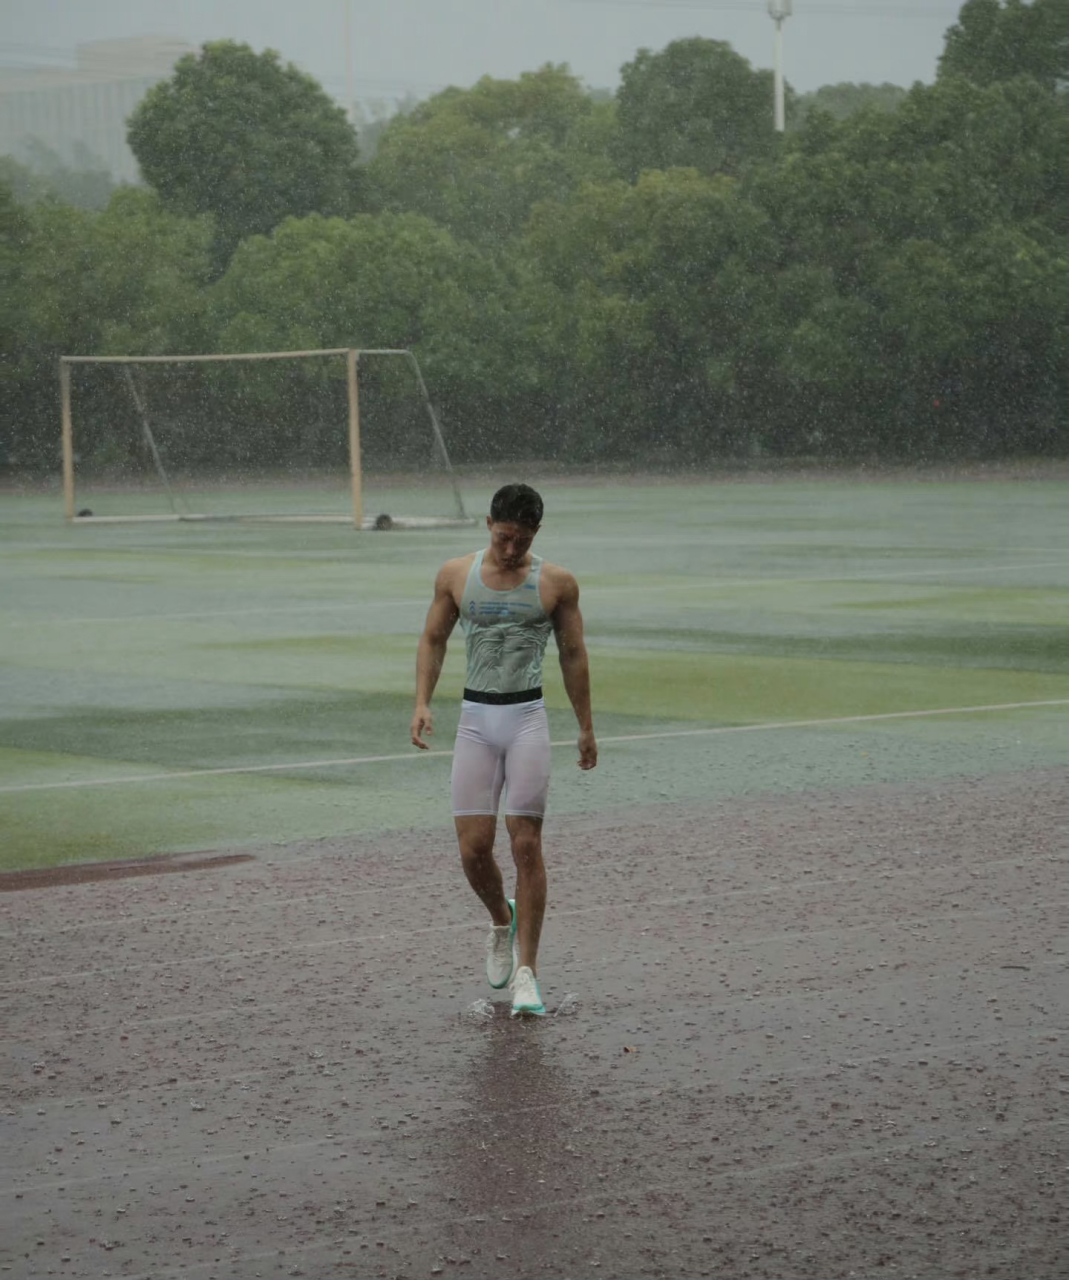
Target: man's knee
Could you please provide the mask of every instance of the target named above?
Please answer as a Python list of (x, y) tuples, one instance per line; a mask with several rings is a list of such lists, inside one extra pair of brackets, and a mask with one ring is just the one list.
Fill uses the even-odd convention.
[(457, 830), (458, 842), (462, 860), (466, 866), (477, 866), (493, 859), (496, 828), (495, 819), (479, 817), (457, 822)]
[(493, 862), (493, 842), (483, 842), (460, 842), (460, 853), (463, 864), (469, 869), (476, 869)]
[(511, 829), (510, 834), (513, 857), (518, 867), (536, 867), (541, 865), (542, 857), (542, 840), (540, 827), (524, 826)]

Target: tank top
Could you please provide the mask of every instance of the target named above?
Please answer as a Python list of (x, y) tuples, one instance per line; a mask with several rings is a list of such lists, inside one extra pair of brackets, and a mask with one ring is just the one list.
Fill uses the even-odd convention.
[(523, 692), (541, 686), (543, 658), (552, 624), (541, 603), (539, 586), (543, 558), (532, 555), (530, 569), (525, 580), (510, 590), (496, 590), (484, 585), (481, 574), (484, 551), (479, 551), (471, 565), (461, 599), (460, 619), (466, 642), (467, 668), (466, 687), (479, 692), (502, 694)]

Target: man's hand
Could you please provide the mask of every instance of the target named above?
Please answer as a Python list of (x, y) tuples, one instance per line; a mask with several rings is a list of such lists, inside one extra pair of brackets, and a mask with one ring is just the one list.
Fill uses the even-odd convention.
[(433, 721), (430, 708), (426, 706), (417, 706), (410, 727), (411, 740), (412, 744), (421, 749), (428, 750), (431, 745), (423, 739), (423, 733), (430, 737), (433, 733)]
[(598, 750), (594, 732), (590, 730), (581, 730), (578, 740), (579, 757), (578, 767), (583, 770), (593, 769), (597, 763)]

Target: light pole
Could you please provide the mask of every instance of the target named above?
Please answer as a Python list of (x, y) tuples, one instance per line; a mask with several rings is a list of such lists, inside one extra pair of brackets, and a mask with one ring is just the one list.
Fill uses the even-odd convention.
[(785, 117), (783, 63), (782, 30), (784, 20), (792, 14), (794, 0), (768, 0), (768, 10), (775, 23), (774, 64), (774, 128), (779, 132), (785, 131)]
[(356, 116), (352, 37), (352, 23), (351, 0), (345, 0), (344, 46), (346, 61), (346, 113), (350, 124), (355, 130), (356, 126)]

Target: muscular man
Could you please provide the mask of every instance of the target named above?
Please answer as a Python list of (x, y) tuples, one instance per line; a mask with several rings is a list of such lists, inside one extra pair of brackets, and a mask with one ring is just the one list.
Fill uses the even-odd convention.
[[(459, 617), (466, 637), (467, 673), (452, 769), (452, 800), (462, 864), (469, 883), (489, 911), (493, 923), (487, 941), (487, 976), (492, 988), (512, 983), (512, 1015), (545, 1015), (537, 978), (537, 955), (546, 901), (546, 878), (540, 843), (550, 774), (550, 739), (541, 685), (543, 658), (550, 630), (555, 634), (564, 684), (579, 724), (579, 767), (585, 770), (597, 765), (597, 748), (592, 722), (588, 668), (577, 584), (572, 574), (530, 553), (544, 513), (540, 495), (525, 484), (509, 484), (494, 494), (487, 522), (490, 539), (487, 549), (445, 562), (437, 576), (433, 599), (418, 646), (415, 709), (411, 725), (411, 741), (422, 750), (432, 729), (431, 701), (444, 661), (448, 640)], [(506, 796), (505, 816), (517, 873), (515, 899), (507, 899), (493, 850), (502, 789)]]

